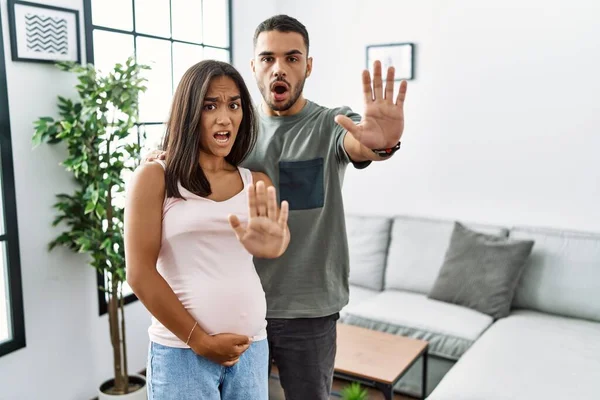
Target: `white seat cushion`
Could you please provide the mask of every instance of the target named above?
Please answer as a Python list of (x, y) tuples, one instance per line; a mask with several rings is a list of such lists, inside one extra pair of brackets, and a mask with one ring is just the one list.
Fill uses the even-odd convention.
[(349, 291), (349, 302), (340, 312), (340, 321), (343, 321), (346, 314), (346, 310), (355, 306), (366, 300), (370, 299), (376, 296), (382, 292), (370, 289), (367, 289), (363, 287), (350, 284)]
[(395, 290), (387, 290), (372, 298), (361, 302), (351, 307), (347, 307), (344, 322), (350, 324), (409, 337), (426, 340), (430, 343), (429, 353), (452, 360), (457, 360), (490, 325), (492, 321), (491, 317), (476, 311), (460, 306), (429, 299), (425, 295)]
[(600, 323), (567, 318), (523, 310), (497, 322), (479, 339), (448, 373), (427, 400), (492, 400), (521, 399), (532, 400), (563, 399), (591, 400), (600, 398), (599, 384), (600, 380)]

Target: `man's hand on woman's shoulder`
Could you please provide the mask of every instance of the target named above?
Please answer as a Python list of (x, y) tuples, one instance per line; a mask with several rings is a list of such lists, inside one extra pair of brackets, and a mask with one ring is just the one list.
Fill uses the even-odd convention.
[(158, 160), (164, 160), (165, 158), (166, 152), (161, 150), (153, 150), (145, 155), (142, 159), (143, 159), (144, 163), (152, 162)]

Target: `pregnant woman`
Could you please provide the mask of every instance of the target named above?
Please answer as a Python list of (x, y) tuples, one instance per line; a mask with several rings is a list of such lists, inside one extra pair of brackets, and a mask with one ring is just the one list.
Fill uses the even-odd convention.
[(125, 220), (125, 248), (128, 283), (152, 316), (147, 372), (149, 399), (164, 400), (204, 399), (209, 400), (268, 399), (268, 346), (266, 338), (266, 306), (265, 295), (253, 263), (253, 257), (274, 258), (283, 254), (290, 240), (287, 223), (288, 205), (285, 201), (278, 207), (274, 188), (267, 175), (238, 167), (256, 141), (256, 122), (249, 92), (239, 73), (229, 64), (208, 60), (192, 66), (184, 75), (174, 95), (164, 143), (165, 160), (142, 164), (135, 172), (128, 191)]

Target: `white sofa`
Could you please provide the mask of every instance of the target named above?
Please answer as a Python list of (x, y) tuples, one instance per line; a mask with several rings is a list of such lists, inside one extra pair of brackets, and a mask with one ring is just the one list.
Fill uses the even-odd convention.
[[(535, 244), (520, 279), (509, 316), (495, 321), (492, 317), (469, 308), (430, 299), (426, 296), (433, 286), (443, 262), (455, 221), (402, 216), (388, 218), (348, 215), (347, 222), (350, 257), (350, 303), (341, 311), (341, 322), (426, 340), (430, 343), (428, 362), (428, 400), (560, 399), (600, 399), (600, 235), (534, 228), (493, 226), (464, 222), (470, 229), (522, 239), (533, 239)], [(422, 366), (418, 361), (395, 387), (400, 391), (419, 395)]]

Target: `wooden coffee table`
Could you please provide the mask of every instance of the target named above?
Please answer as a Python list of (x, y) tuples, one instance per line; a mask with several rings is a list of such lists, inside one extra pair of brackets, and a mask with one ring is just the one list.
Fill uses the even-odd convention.
[(427, 360), (428, 342), (345, 324), (337, 323), (337, 348), (334, 372), (337, 378), (358, 382), (368, 386), (375, 387), (383, 393), (386, 400), (393, 400), (393, 387), (419, 358), (423, 357), (422, 384), (422, 391), (421, 398), (426, 399)]

